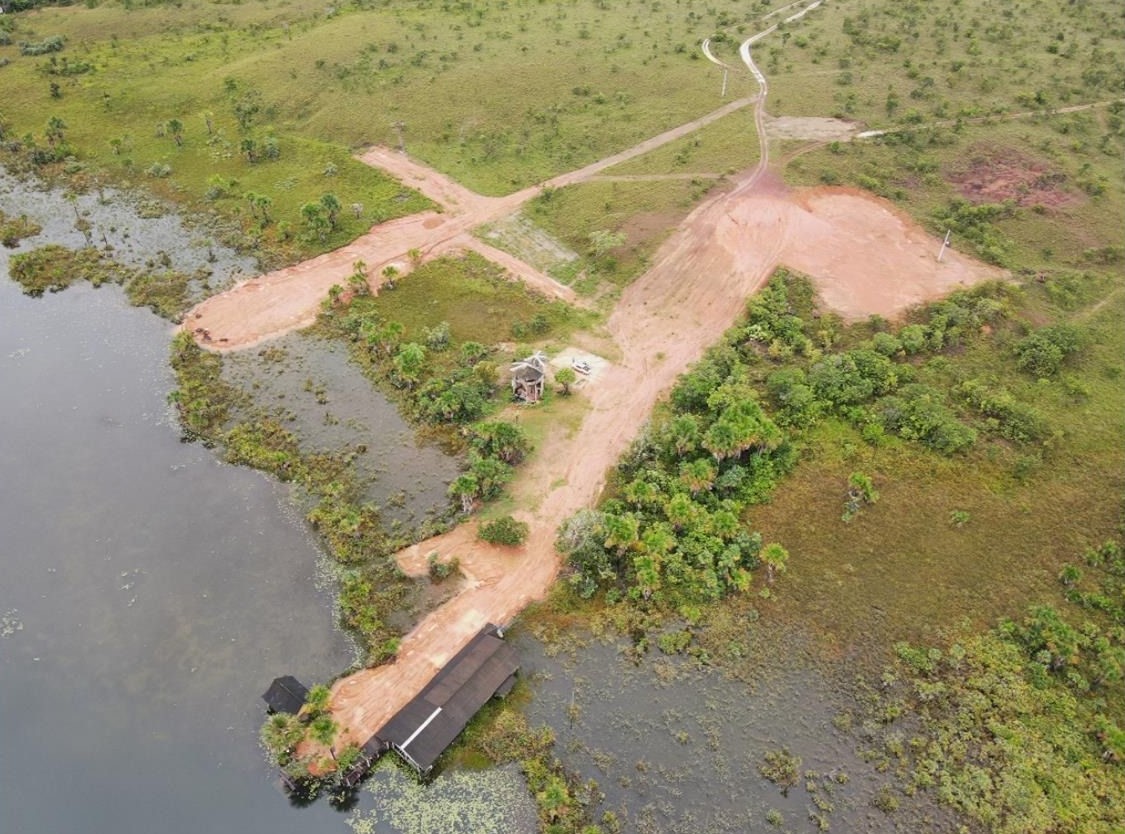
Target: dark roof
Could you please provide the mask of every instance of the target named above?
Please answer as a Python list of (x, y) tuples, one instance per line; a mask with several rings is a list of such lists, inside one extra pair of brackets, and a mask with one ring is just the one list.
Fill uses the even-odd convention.
[(377, 732), (378, 737), (389, 744), (422, 774), (426, 774), (481, 707), (509, 682), (519, 668), (516, 651), (498, 636), (495, 626), (487, 626), (445, 665), (422, 691)]
[(308, 694), (308, 689), (293, 676), (288, 675), (275, 679), (267, 691), (262, 697), (271, 712), (297, 713), (304, 704)]

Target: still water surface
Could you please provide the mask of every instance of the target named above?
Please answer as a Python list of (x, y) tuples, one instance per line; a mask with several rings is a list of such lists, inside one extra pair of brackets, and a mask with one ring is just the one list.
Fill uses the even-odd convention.
[[(356, 647), (334, 627), (332, 584), (319, 549), (285, 489), (255, 471), (226, 465), (200, 444), (185, 444), (165, 397), (175, 384), (166, 362), (172, 328), (149, 312), (129, 307), (119, 288), (79, 286), (41, 299), (26, 298), (7, 275), (9, 250), (0, 254), (0, 834), (92, 832), (254, 832), (314, 834), (360, 830), (391, 834), (433, 830), (431, 811), (439, 811), (443, 831), (518, 834), (534, 829), (534, 811), (518, 772), (502, 768), (476, 780), (444, 775), (422, 792), (400, 769), (382, 766), (349, 814), (322, 800), (307, 808), (290, 805), (256, 741), (263, 714), (260, 696), (274, 676), (290, 672), (308, 683), (328, 679), (355, 662)], [(216, 287), (254, 268), (251, 263), (186, 230), (175, 216), (141, 217), (121, 194), (83, 195), (69, 202), (59, 193), (15, 180), (0, 170), (0, 210), (31, 215), (44, 229), (17, 252), (54, 242), (77, 248), (86, 242), (74, 225), (76, 208), (91, 223), (95, 240), (111, 243), (117, 257), (138, 267), (155, 258), (187, 272), (209, 264)], [(384, 443), (368, 443), (381, 464), (383, 500), (411, 485), (404, 507), (418, 521), (428, 496), (440, 496), (456, 465), (431, 449), (414, 455), (384, 445), (415, 446), (392, 407), (380, 400), (364, 412), (367, 430)], [(338, 385), (340, 373), (326, 376), (333, 410), (357, 406), (359, 385)]]
[(0, 640), (0, 832), (336, 830), (337, 816), (326, 805), (295, 813), (277, 790), (254, 740), (262, 709), (258, 697), (274, 675), (290, 671), (305, 680), (323, 679), (350, 664), (354, 650), (333, 627), (330, 595), (316, 586), (319, 552), (275, 485), (257, 473), (224, 465), (200, 445), (183, 444), (164, 400), (173, 383), (166, 366), (168, 325), (146, 311), (129, 309), (117, 289), (79, 287), (42, 300), (27, 299), (6, 277), (0, 287), (0, 371), (4, 405), (0, 412), (0, 609), (17, 630)]

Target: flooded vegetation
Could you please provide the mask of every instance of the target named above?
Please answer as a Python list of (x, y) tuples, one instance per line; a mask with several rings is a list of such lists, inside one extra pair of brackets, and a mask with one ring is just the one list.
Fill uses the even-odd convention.
[(450, 504), (446, 494), (447, 484), (457, 476), (457, 461), (432, 444), (421, 443), (390, 401), (375, 389), (358, 368), (348, 360), (347, 348), (329, 341), (292, 334), (272, 342), (264, 349), (228, 354), (223, 361), (223, 379), (251, 394), (252, 408), (270, 413), (295, 435), (302, 448), (310, 453), (339, 453), (347, 455), (364, 500), (378, 501), (384, 521), (407, 530), (438, 523)]
[(731, 677), (695, 657), (653, 649), (640, 657), (633, 639), (611, 632), (597, 636), (570, 631), (563, 637), (543, 630), (544, 644), (526, 637), (519, 642), (535, 696), (527, 710), (531, 721), (550, 722), (556, 731), (556, 754), (601, 799), (594, 816), (606, 831), (661, 832), (739, 832), (771, 829), (794, 832), (833, 830), (876, 832), (931, 830), (949, 816), (925, 799), (903, 800), (893, 816), (879, 807), (878, 799), (892, 782), (858, 757), (848, 718), (856, 706), (848, 694), (846, 670), (824, 662), (800, 632), (776, 634), (745, 620), (743, 667), (754, 671), (748, 680)]

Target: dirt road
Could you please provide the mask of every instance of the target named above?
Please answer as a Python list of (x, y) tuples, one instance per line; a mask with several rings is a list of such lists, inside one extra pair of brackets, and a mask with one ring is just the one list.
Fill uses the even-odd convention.
[[(655, 255), (651, 269), (624, 291), (606, 326), (622, 360), (605, 368), (579, 395), (588, 398), (589, 410), (576, 432), (560, 428), (547, 437), (511, 486), (532, 533), (521, 548), (496, 548), (477, 541), (471, 523), (402, 551), (396, 558), (407, 573), (422, 574), (429, 553), (458, 558), (465, 576), (464, 589), (404, 637), (395, 663), (349, 675), (332, 688), (331, 709), (343, 732), (338, 746), (350, 740), (362, 744), (422, 688), (452, 655), (488, 622), (509, 623), (528, 603), (545, 595), (560, 569), (554, 547), (555, 530), (568, 515), (595, 502), (607, 471), (621, 455), (672, 383), (741, 315), (747, 298), (783, 263), (812, 276), (826, 304), (852, 320), (876, 313), (891, 319), (907, 307), (1000, 273), (949, 251), (942, 264), (935, 261), (939, 243), (881, 199), (837, 188), (790, 192), (765, 169), (765, 139), (761, 164), (735, 179), (732, 188), (701, 203), (666, 240)], [(247, 346), (311, 320), (328, 287), (350, 273), (352, 261), (360, 257), (377, 270), (416, 247), (425, 257), (454, 245), (474, 226), (512, 211), (540, 190), (534, 187), (500, 199), (480, 196), (395, 152), (375, 149), (363, 156), (446, 207), (445, 214), (428, 213), (386, 224), (342, 250), (249, 282), (200, 306), (185, 326), (209, 328), (214, 348)], [(686, 125), (601, 162), (549, 181), (548, 186), (576, 182), (688, 132)], [(729, 104), (723, 112), (755, 102), (759, 126), (763, 118), (762, 96)], [(701, 125), (720, 117), (712, 113), (692, 124)]]

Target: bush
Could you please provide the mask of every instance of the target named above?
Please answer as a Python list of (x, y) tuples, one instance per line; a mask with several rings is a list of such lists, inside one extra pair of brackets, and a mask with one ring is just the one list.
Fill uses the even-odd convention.
[(525, 542), (529, 532), (529, 524), (515, 519), (509, 515), (483, 524), (478, 533), (479, 538), (489, 543), (507, 546), (518, 546)]
[(1062, 324), (1042, 329), (1022, 339), (1015, 347), (1018, 367), (1038, 378), (1047, 378), (1055, 375), (1066, 358), (1080, 350), (1084, 341), (1081, 332), (1071, 325)]

